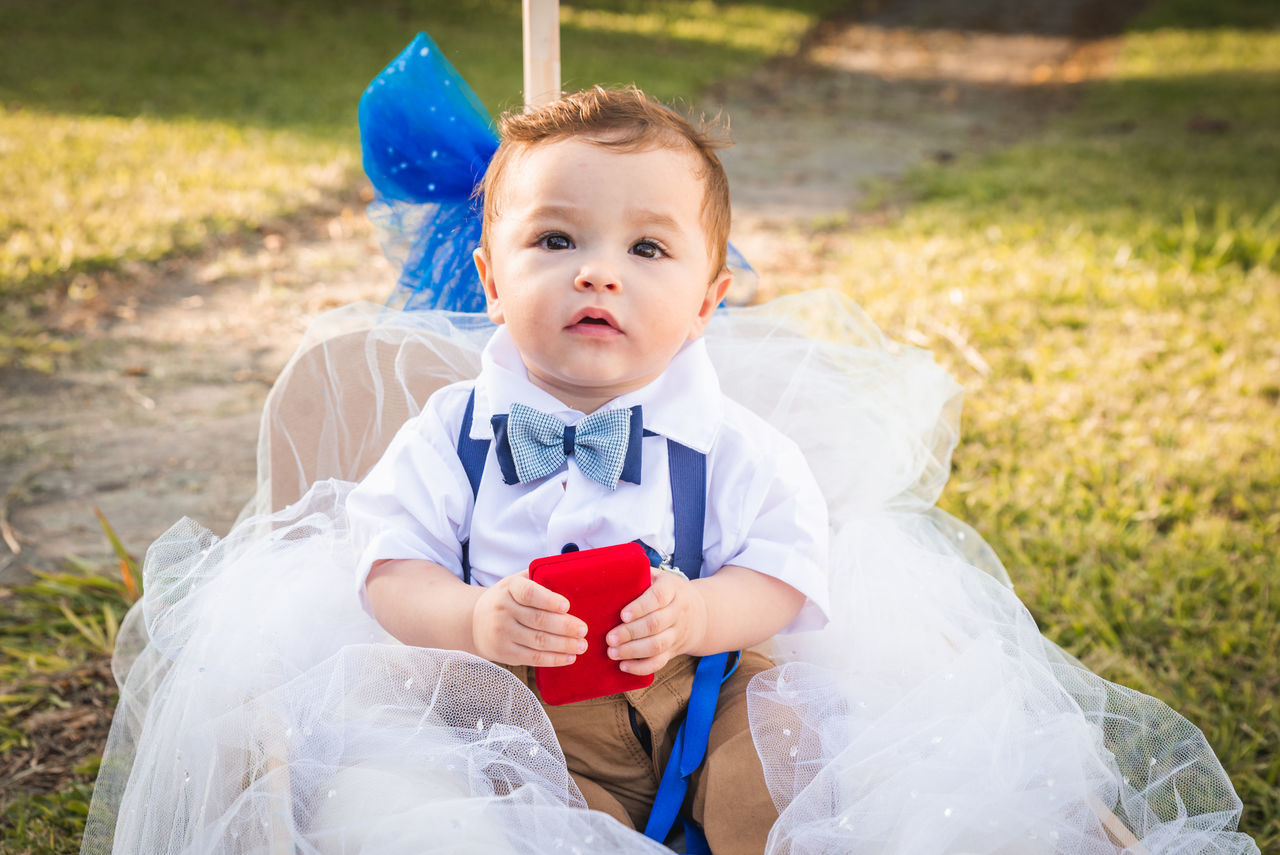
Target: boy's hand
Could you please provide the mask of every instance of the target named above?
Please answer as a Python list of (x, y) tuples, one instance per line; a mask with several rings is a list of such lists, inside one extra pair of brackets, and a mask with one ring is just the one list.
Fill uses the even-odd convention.
[(694, 649), (701, 644), (707, 626), (707, 608), (705, 600), (697, 585), (680, 575), (654, 568), (652, 572), (652, 583), (645, 593), (623, 608), (621, 615), (624, 623), (608, 632), (606, 636), (609, 658), (621, 661), (618, 667), (626, 673), (644, 675), (655, 673), (673, 657)]
[(586, 649), (586, 623), (568, 614), (569, 600), (530, 580), (526, 572), (506, 577), (484, 591), (475, 604), (472, 616), (473, 641), (478, 655), (501, 664), (552, 667), (570, 664)]

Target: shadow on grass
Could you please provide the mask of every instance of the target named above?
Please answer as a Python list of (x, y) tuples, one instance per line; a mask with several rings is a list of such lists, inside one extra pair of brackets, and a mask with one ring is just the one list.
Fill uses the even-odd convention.
[[(363, 87), (421, 30), (428, 31), (494, 113), (518, 105), (522, 78), (520, 4), (495, 0), (458, 0), (449, 3), (376, 0), (356, 6), (329, 1), (302, 5), (280, 0), (222, 3), (200, 0), (191, 3), (70, 0), (56, 4), (28, 4), (6, 11), (0, 45), (0, 105), (71, 114), (228, 120), (246, 126), (292, 130), (354, 140), (356, 105)], [(765, 44), (729, 43), (663, 29), (602, 32), (570, 26), (562, 28), (563, 77), (580, 85), (602, 81), (636, 81), (660, 97), (694, 91), (718, 78), (743, 72), (771, 55)], [(836, 0), (811, 0), (784, 5), (798, 15), (822, 14), (842, 4)], [(643, 7), (620, 0), (574, 5), (637, 17)], [(661, 10), (667, 19), (680, 17), (678, 4), (664, 3)], [(705, 18), (707, 12), (694, 10), (688, 16)]]
[(937, 29), (985, 33), (1061, 36), (1083, 39), (1106, 37), (1129, 31), (1161, 28), (1198, 29), (1234, 28), (1249, 29), (1270, 29), (1280, 24), (1280, 7), (1270, 0), (1221, 0), (1217, 2), (1193, 0), (1153, 3), (1149, 0), (1082, 0), (1078, 2), (1028, 2), (1024, 0), (973, 0), (969, 2), (951, 2), (947, 0), (892, 0), (888, 2), (865, 1), (848, 5), (847, 18), (874, 22), (880, 26)]
[(1125, 242), (1138, 257), (1174, 260), (1197, 270), (1235, 262), (1245, 268), (1280, 265), (1280, 207), (1274, 193), (1280, 182), (1280, 117), (1269, 109), (1280, 89), (1280, 73), (1233, 72), (1158, 78), (1102, 81), (1091, 86), (1081, 108), (1049, 137), (984, 158), (957, 170), (935, 165), (917, 171), (909, 182), (918, 198), (947, 201), (971, 212), (974, 228), (994, 219), (1063, 228), (1072, 225)]
[[(297, 6), (283, 2), (249, 3), (138, 3), (73, 0), (55, 6), (30, 4), (10, 14), (0, 44), (0, 99), (8, 105), (64, 114), (228, 120), (243, 126), (286, 128), (354, 140), (356, 103), (364, 86), (422, 28), (432, 29), (485, 99), (494, 102), (520, 74), (518, 6), (467, 0), (434, 8), (378, 1), (358, 9), (326, 3)], [(484, 23), (479, 27), (464, 25), (467, 14)]]
[(1280, 6), (1270, 0), (1215, 0), (1211, 3), (1204, 0), (1161, 0), (1151, 12), (1139, 16), (1130, 29), (1143, 30), (1167, 27), (1186, 29), (1236, 28), (1266, 30), (1280, 25)]

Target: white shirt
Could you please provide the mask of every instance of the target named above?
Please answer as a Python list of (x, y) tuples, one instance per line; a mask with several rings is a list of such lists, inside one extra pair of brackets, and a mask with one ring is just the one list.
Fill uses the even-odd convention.
[[(426, 559), (461, 575), (461, 543), (470, 537), (469, 558), (473, 582), (487, 586), (512, 573), (523, 572), (534, 557), (560, 553), (567, 543), (585, 549), (641, 540), (665, 556), (674, 550), (674, 526), (666, 440), (670, 438), (707, 455), (707, 495), (701, 576), (709, 576), (725, 565), (739, 565), (783, 581), (807, 596), (806, 604), (785, 631), (816, 629), (827, 623), (827, 506), (797, 445), (750, 411), (723, 396), (715, 370), (700, 339), (685, 345), (664, 373), (644, 387), (611, 400), (602, 410), (642, 406), (644, 428), (657, 434), (643, 439), (641, 484), (622, 482), (612, 491), (582, 474), (571, 456), (562, 470), (537, 482), (505, 485), (494, 450), (491, 415), (506, 413), (518, 401), (574, 425), (585, 416), (533, 384), (505, 328), (499, 327), (483, 351), (480, 377), (443, 388), (430, 397), (423, 411), (401, 428), (378, 463), (348, 497), (348, 511), (359, 559), (357, 577), (363, 599), (364, 581), (373, 563), (383, 559)], [(467, 400), (474, 385), (475, 401), (469, 436), (491, 443), (476, 499), (456, 450)]]

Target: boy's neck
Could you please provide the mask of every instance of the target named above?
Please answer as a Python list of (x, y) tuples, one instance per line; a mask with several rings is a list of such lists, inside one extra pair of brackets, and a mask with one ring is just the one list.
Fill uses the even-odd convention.
[(536, 387), (546, 392), (568, 408), (590, 415), (613, 400), (631, 389), (614, 392), (602, 392), (594, 390), (583, 390), (579, 392), (553, 387), (542, 382), (530, 372), (528, 379)]
[(526, 367), (527, 379), (531, 384), (552, 396), (566, 407), (590, 415), (617, 398), (648, 385), (664, 373), (666, 369), (652, 377), (640, 378), (633, 381), (620, 383), (615, 386), (585, 387), (574, 387), (559, 383), (550, 382), (545, 378), (540, 377)]

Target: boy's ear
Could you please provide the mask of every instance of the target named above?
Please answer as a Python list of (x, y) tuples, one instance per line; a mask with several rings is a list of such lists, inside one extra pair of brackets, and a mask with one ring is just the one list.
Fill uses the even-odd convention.
[(688, 338), (692, 340), (698, 338), (705, 330), (716, 308), (723, 300), (732, 282), (732, 273), (726, 266), (707, 288), (703, 301), (691, 326)]
[(489, 317), (495, 324), (503, 324), (504, 318), (500, 299), (497, 290), (492, 268), (483, 249), (478, 248), (473, 251), (473, 259), (486, 299), (486, 310)]

